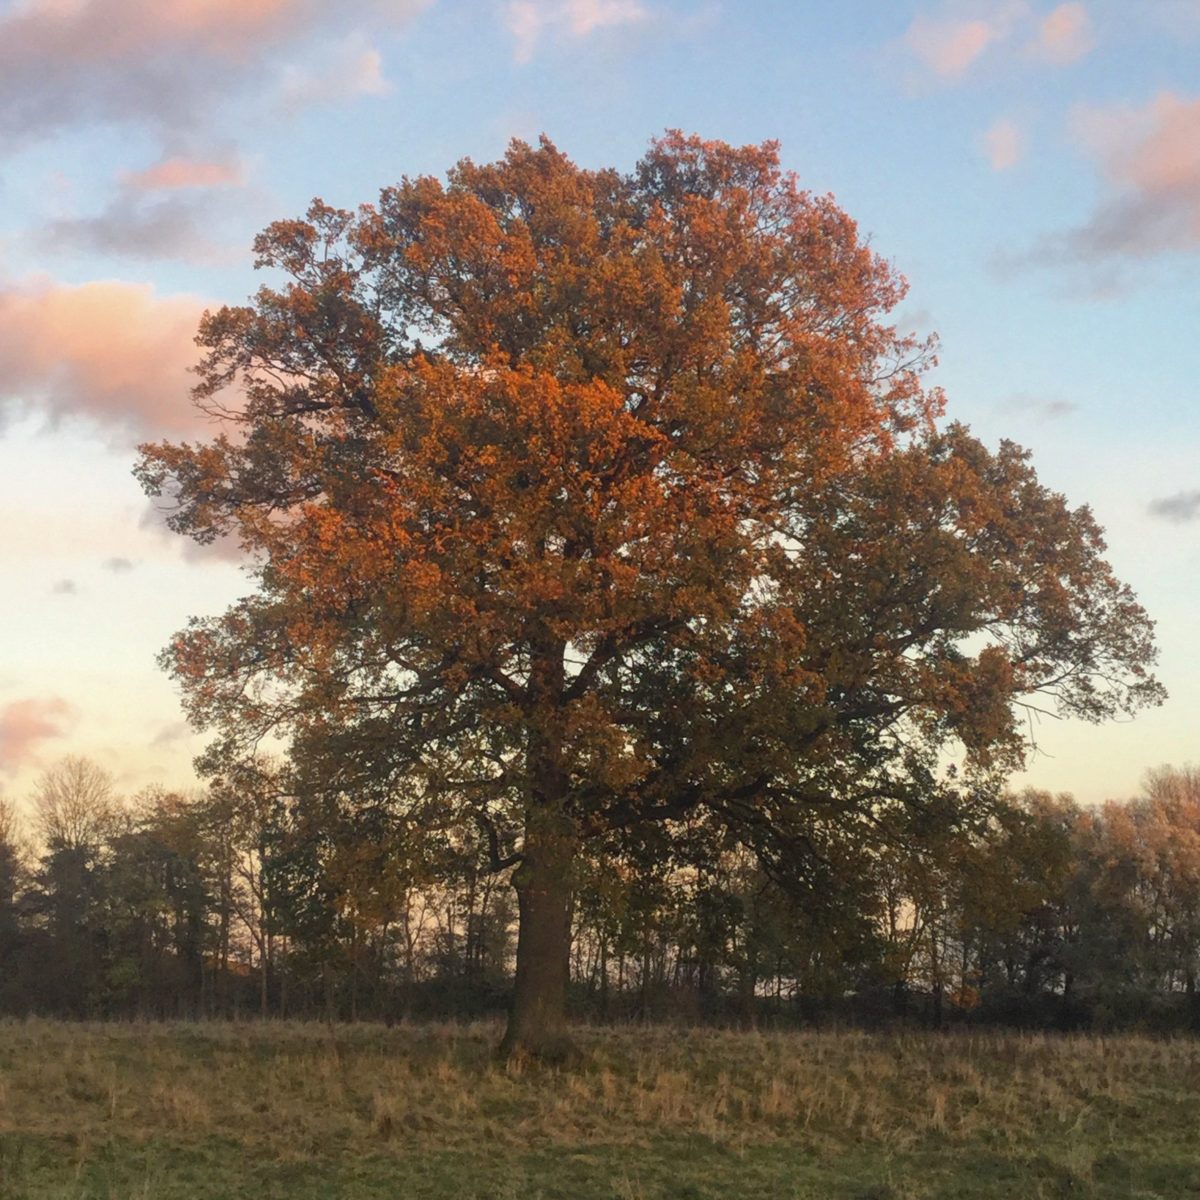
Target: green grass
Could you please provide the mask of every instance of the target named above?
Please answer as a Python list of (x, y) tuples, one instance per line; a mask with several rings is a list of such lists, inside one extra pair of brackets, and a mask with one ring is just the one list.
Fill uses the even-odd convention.
[(930, 1197), (1200, 1198), (1200, 1041), (1010, 1035), (940, 1036), (644, 1030), (580, 1030), (586, 1065), (574, 1072), (496, 1064), (494, 1027), (327, 1028), (317, 1025), (76, 1025), (0, 1021), (0, 1200), (194, 1200), (365, 1200), (377, 1198), (556, 1200), (714, 1200), (718, 1198), (900, 1200)]

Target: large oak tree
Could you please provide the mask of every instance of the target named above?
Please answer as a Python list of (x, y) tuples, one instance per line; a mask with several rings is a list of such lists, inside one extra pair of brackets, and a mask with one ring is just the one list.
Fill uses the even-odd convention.
[[(630, 172), (580, 170), (551, 144), (513, 144), (503, 160), (403, 182), (355, 213), (314, 202), (305, 219), (274, 223), (256, 241), (258, 262), (278, 279), (250, 303), (205, 316), (197, 401), (227, 426), (212, 442), (145, 446), (138, 473), (149, 493), (167, 500), (173, 527), (202, 541), (235, 536), (252, 561), (256, 590), (221, 617), (193, 621), (166, 652), (196, 725), (218, 732), (212, 763), (250, 754), (267, 733), (287, 738), (301, 789), (477, 824), (499, 869), (513, 865), (520, 929), (508, 1051), (553, 1055), (563, 1049), (572, 881), (582, 850), (618, 833), (702, 818), (737, 835), (780, 877), (811, 877), (835, 845), (944, 817), (948, 797), (969, 795), (976, 774), (1020, 759), (1022, 700), (1095, 719), (1159, 700), (1149, 620), (1108, 568), (1093, 518), (1042, 488), (1018, 448), (989, 452), (960, 427), (940, 428), (941, 396), (921, 383), (932, 350), (887, 323), (906, 286), (830, 199), (802, 192), (771, 144), (740, 149), (670, 133)], [(955, 752), (968, 770), (948, 782), (946, 764)]]

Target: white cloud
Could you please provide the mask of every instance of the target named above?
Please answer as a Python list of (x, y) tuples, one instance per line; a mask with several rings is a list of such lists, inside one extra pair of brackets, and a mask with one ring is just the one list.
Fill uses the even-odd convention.
[(641, 23), (649, 19), (651, 13), (637, 0), (509, 0), (504, 9), (504, 24), (514, 42), (514, 56), (517, 62), (525, 63), (531, 60), (540, 44), (547, 38), (582, 39), (601, 29)]
[(353, 35), (344, 40), (315, 67), (308, 69), (290, 67), (285, 70), (281, 92), (283, 106), (293, 111), (312, 106), (338, 103), (364, 96), (385, 96), (394, 89), (385, 77), (380, 52), (359, 36)]
[(230, 248), (214, 236), (232, 220), (236, 227), (243, 225), (247, 202), (243, 164), (234, 155), (207, 158), (178, 154), (163, 158), (142, 170), (119, 173), (117, 189), (99, 210), (83, 214), (67, 211), (50, 220), (33, 235), (39, 248), (50, 254), (95, 254), (145, 260), (171, 260), (208, 264), (231, 260)]

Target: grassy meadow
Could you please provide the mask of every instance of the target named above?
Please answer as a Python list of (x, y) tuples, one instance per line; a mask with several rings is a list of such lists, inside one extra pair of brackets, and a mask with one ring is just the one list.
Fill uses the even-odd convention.
[(329, 1027), (297, 1024), (74, 1025), (34, 1020), (0, 1022), (0, 1200), (66, 1198), (361, 1200), (384, 1197), (597, 1200), (843, 1197), (882, 1200), (928, 1197), (1200, 1197), (1200, 1041), (978, 1034), (752, 1033), (667, 1029), (579, 1030), (586, 1065), (572, 1072), (495, 1062), (496, 1026)]

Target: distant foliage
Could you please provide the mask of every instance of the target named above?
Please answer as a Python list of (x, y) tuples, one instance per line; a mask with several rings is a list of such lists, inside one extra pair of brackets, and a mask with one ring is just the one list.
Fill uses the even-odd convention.
[[(854, 875), (833, 861), (821, 904), (779, 885), (752, 854), (712, 828), (682, 824), (671, 832), (672, 850), (629, 842), (587, 862), (573, 908), (570, 969), (572, 1010), (586, 1019), (800, 1024), (830, 1020), (939, 1026), (965, 1022), (1072, 1029), (1200, 1029), (1200, 771), (1165, 769), (1149, 774), (1142, 796), (1092, 809), (1033, 790), (1006, 798), (973, 824), (909, 849), (884, 849), (858, 860)], [(348, 1020), (498, 1014), (509, 1000), (515, 952), (516, 912), (509, 881), (491, 870), (486, 837), (404, 825), (387, 809), (371, 817), (305, 812), (286, 796), (287, 772), (274, 768), (258, 775), (218, 779), (207, 791), (184, 795), (150, 790), (127, 802), (104, 790), (105, 818), (86, 839), (24, 841), (14, 806), (0, 806), (0, 1010), (74, 1017), (306, 1016)]]

